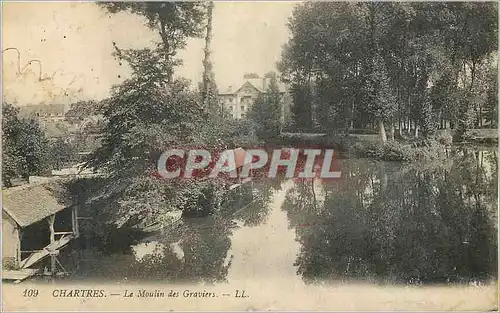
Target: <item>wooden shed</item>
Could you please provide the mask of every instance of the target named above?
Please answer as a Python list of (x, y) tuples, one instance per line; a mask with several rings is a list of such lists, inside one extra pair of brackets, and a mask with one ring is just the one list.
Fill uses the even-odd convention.
[(35, 266), (40, 261), (49, 256), (51, 257), (51, 270), (54, 274), (57, 260), (56, 256), (60, 250), (73, 239), (79, 237), (77, 211), (76, 206), (68, 206), (59, 202), (53, 190), (47, 185), (39, 184), (21, 186), (2, 190), (2, 264), (4, 277), (6, 270), (21, 270)]

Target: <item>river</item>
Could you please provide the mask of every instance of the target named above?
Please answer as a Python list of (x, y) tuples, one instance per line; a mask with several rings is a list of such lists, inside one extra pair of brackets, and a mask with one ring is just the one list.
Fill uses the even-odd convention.
[(351, 282), (416, 285), (425, 284), (481, 284), (494, 280), (497, 274), (497, 156), (495, 151), (463, 150), (455, 151), (449, 159), (417, 164), (405, 164), (398, 162), (380, 162), (364, 159), (341, 160), (342, 178), (332, 181), (300, 181), (277, 179), (252, 183), (254, 201), (248, 205), (230, 209), (210, 217), (186, 219), (180, 226), (138, 239), (123, 238), (124, 249), (112, 252), (93, 249), (75, 252), (69, 279), (118, 281), (153, 281), (213, 284), (249, 280), (263, 280), (292, 285), (332, 282)]

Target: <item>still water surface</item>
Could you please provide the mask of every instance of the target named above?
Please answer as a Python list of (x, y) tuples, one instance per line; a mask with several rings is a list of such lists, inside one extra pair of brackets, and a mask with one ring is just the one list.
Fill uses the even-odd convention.
[(413, 284), (458, 283), (479, 284), (493, 280), (497, 273), (497, 172), (498, 162), (496, 151), (461, 150), (453, 152), (448, 160), (414, 164), (357, 159), (341, 160), (342, 179), (330, 182), (314, 181), (272, 180), (253, 183), (253, 201), (247, 206), (232, 204), (226, 210), (208, 218), (185, 219), (178, 225), (147, 237), (124, 243), (122, 251), (111, 251), (92, 249), (74, 252), (71, 280), (82, 279), (117, 281), (149, 281), (207, 283), (243, 281), (249, 279), (292, 285), (325, 282), (365, 282), (391, 284)]

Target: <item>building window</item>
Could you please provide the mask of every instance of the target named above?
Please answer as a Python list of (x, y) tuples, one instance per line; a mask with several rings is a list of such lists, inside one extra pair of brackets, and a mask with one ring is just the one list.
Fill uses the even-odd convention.
[(229, 98), (229, 103), (232, 103), (233, 101), (233, 99), (231, 98)]
[(243, 112), (245, 110), (245, 106), (241, 106), (241, 111)]
[(240, 99), (240, 103), (247, 105), (249, 105), (251, 103), (252, 99), (252, 97), (250, 96), (245, 96)]
[(229, 106), (229, 110), (232, 111), (233, 110), (233, 106)]

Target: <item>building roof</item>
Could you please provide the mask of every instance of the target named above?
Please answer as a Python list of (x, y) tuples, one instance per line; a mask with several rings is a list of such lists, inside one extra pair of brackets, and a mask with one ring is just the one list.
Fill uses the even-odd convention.
[(4, 211), (12, 217), (19, 226), (24, 227), (31, 225), (66, 208), (66, 205), (59, 202), (54, 194), (54, 191), (48, 188), (48, 186), (41, 184), (36, 185), (31, 185), (15, 187), (2, 190), (2, 206)]
[(22, 106), (18, 106), (19, 110), (19, 115), (22, 117), (27, 117), (36, 116), (37, 113), (41, 115), (49, 115), (57, 116), (59, 113), (62, 117), (68, 110), (68, 105), (61, 103), (56, 103), (52, 104), (39, 104), (33, 105), (33, 104)]
[[(262, 93), (266, 92), (268, 86), (271, 79), (263, 78), (244, 78), (235, 82), (229, 86), (221, 86), (219, 89), (219, 95), (231, 95), (236, 93), (245, 83), (249, 83), (255, 88)], [(278, 87), (281, 92), (286, 92), (287, 89), (285, 84), (281, 83), (278, 79)]]

